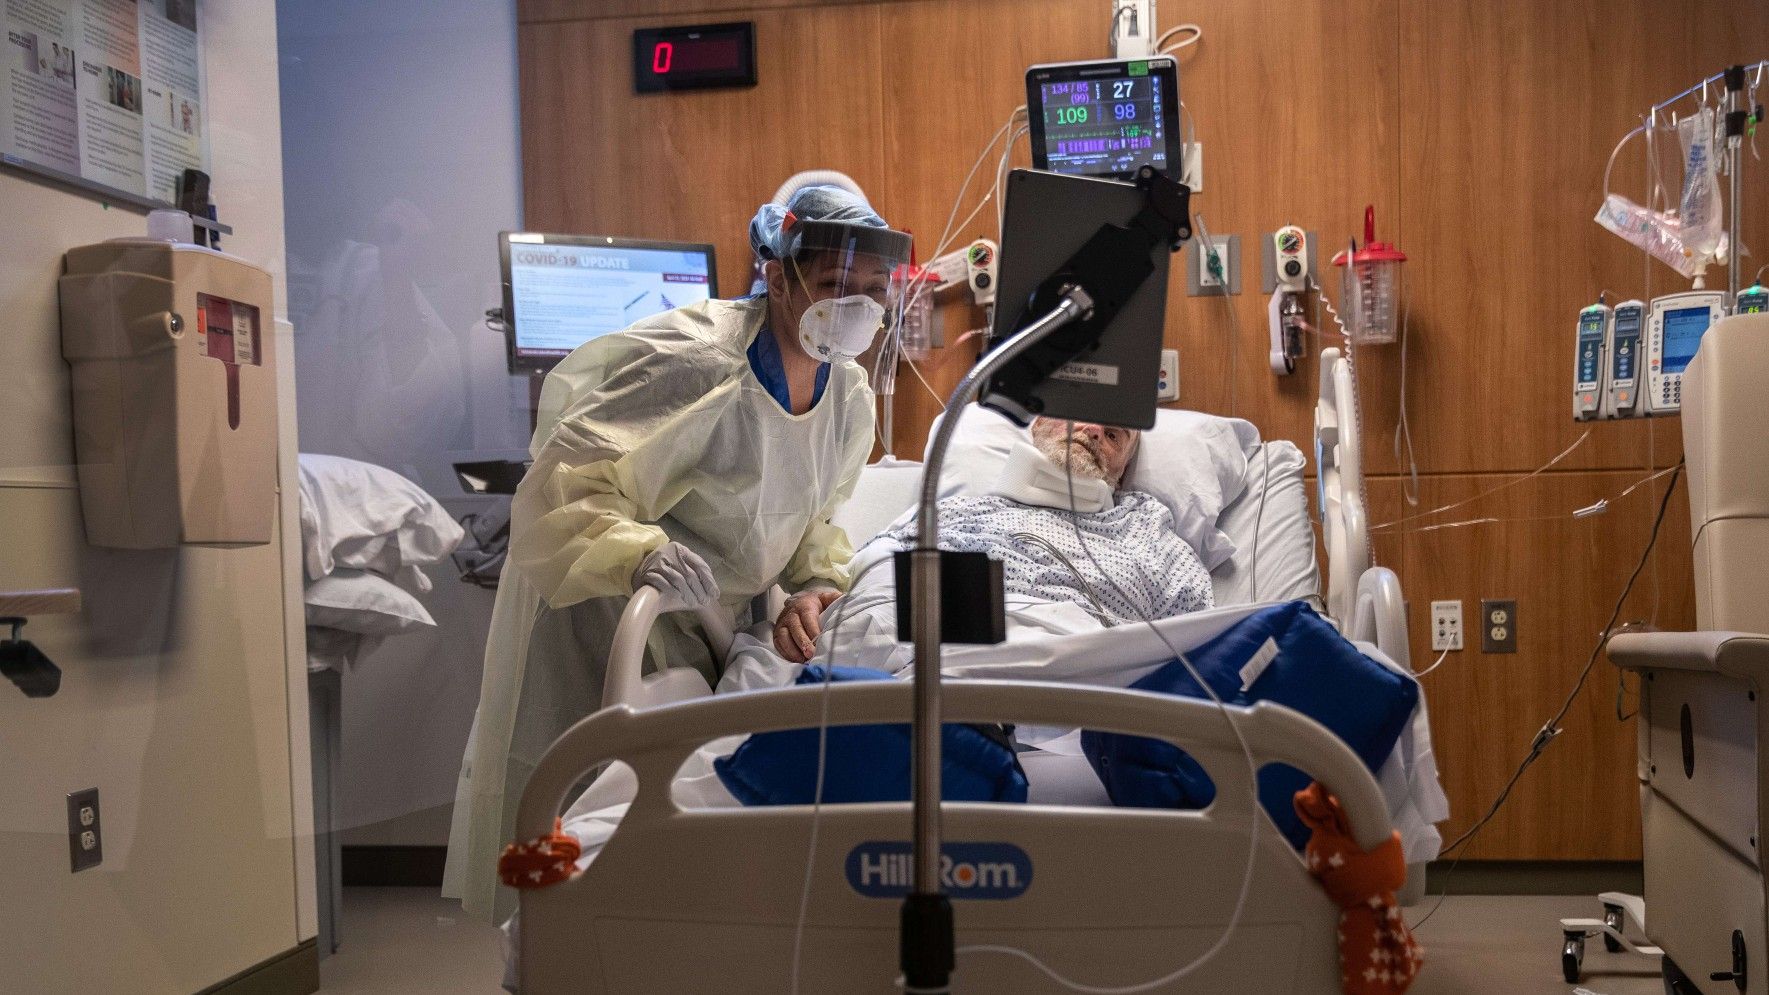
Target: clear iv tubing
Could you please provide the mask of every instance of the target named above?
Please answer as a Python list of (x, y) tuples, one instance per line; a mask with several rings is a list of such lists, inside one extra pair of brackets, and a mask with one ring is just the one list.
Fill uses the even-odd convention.
[[(964, 220), (955, 224), (964, 196), (977, 172), (1001, 138), (1013, 128), (1014, 122), (1026, 108), (1022, 105), (1011, 112), (1009, 118), (989, 139), (968, 171), (955, 198), (945, 226), (930, 258), (936, 258), (944, 252), (955, 234), (970, 223), (995, 194), (987, 194)], [(905, 315), (911, 311), (927, 288), (927, 276), (923, 273), (906, 285), (898, 303), (898, 319), (890, 334), (899, 335)], [(901, 361), (907, 363), (918, 379), (934, 396), (936, 401), (942, 400), (922, 375), (914, 362), (902, 356)], [(875, 356), (872, 383), (879, 383), (880, 363), (886, 350), (882, 350)], [(882, 438), (881, 430), (875, 425), (875, 433), (887, 451), (893, 447)]]
[(1410, 301), (1404, 294), (1403, 285), (1400, 352), (1399, 412), (1394, 435), (1393, 454), (1398, 466), (1402, 461), (1403, 438), (1410, 484), (1403, 488), (1403, 495), (1409, 507), (1417, 507), (1419, 500), (1418, 467), (1408, 417), (1407, 376), (1408, 369), (1407, 356), (1410, 322)]
[[(830, 689), (833, 685), (833, 662), (840, 629), (850, 616), (849, 605), (845, 601), (829, 632), (829, 646), (824, 655), (824, 672), (821, 692), (817, 758), (813, 797), (810, 837), (807, 847), (806, 866), (794, 931), (789, 989), (792, 995), (798, 995), (803, 936), (807, 924), (809, 903), (814, 875), (826, 770)], [(850, 590), (877, 566), (894, 561), (888, 555), (871, 563), (850, 581)]]
[(1003, 149), (997, 167), (995, 190), (997, 194), (997, 232), (999, 237), (1004, 230), (1005, 218), (1005, 197), (1000, 195), (1011, 158), (1012, 152), (1020, 137), (1029, 132), (1029, 126), (1023, 125), (1014, 132)]
[(1630, 139), (1646, 131), (1647, 126), (1642, 124), (1629, 132), (1620, 139), (1613, 149), (1604, 173), (1603, 186), (1604, 200), (1606, 203), (1611, 193), (1610, 181), (1615, 163), (1622, 149)]
[[(999, 182), (991, 194), (987, 194), (969, 216), (955, 226), (953, 223), (961, 206), (964, 195), (978, 170), (1002, 137), (1013, 129), (1014, 123), (1026, 110), (1025, 105), (1020, 105), (1011, 112), (1009, 118), (988, 140), (969, 170), (958, 191), (945, 226), (930, 258), (937, 258), (944, 253), (958, 232), (974, 218), (988, 202), (991, 197), (999, 197)], [(905, 288), (905, 298), (912, 290), (917, 298), (925, 290), (927, 279), (925, 273), (911, 282), (910, 286)], [(1016, 133), (1008, 139), (1009, 149), (1018, 137)]]
[[(1238, 346), (1240, 337), (1240, 329), (1232, 298), (1228, 293), (1220, 295), (1226, 305), (1231, 327), (1230, 343), (1230, 369), (1228, 378), (1229, 394), (1228, 414), (1232, 417), (1236, 414), (1238, 361)], [(1215, 250), (1216, 245), (1210, 235), (1201, 213), (1196, 213), (1194, 217), (1194, 225), (1201, 237), (1201, 246), (1197, 251), (1202, 252)]]
[(1577, 440), (1546, 463), (1525, 475), (1498, 485), (1466, 499), (1391, 521), (1370, 526), (1370, 532), (1387, 529), (1416, 520), (1429, 517), (1476, 502), (1490, 495), (1520, 484), (1541, 474), (1565, 459), (1589, 438), (1591, 430), (1587, 429)]
[(1638, 489), (1675, 472), (1677, 468), (1671, 467), (1651, 473), (1637, 480), (1612, 497), (1600, 498), (1592, 503), (1563, 514), (1513, 517), (1508, 518), (1486, 517), (1421, 526), (1411, 531), (1423, 532), (1485, 524), (1493, 524), (1546, 521), (1577, 520), (1594, 517), (1606, 513), (1614, 503), (1624, 500)]
[[(935, 255), (929, 258), (936, 258), (947, 246), (955, 230), (954, 222), (962, 205), (963, 198), (977, 172), (1001, 138), (1013, 128), (1014, 122), (1026, 108), (1022, 104), (1011, 113), (1007, 121), (993, 133), (966, 174), (954, 199), (953, 205), (936, 246)], [(917, 287), (927, 279), (923, 277), (914, 282)]]
[[(1212, 959), (1226, 947), (1242, 920), (1256, 867), (1261, 820), (1265, 817), (1258, 795), (1257, 764), (1251, 749), (1229, 709), (1184, 653), (1176, 648), (1153, 620), (1143, 618), (1142, 622), (1155, 634), (1217, 707), (1240, 746), (1247, 765), (1251, 797), (1248, 854), (1236, 903), (1228, 923), (1214, 944), (1190, 963), (1164, 976), (1141, 983), (1123, 986), (1093, 986), (1071, 981), (1028, 951), (1002, 944), (960, 945), (955, 952), (960, 955), (990, 953), (1017, 957), (1041, 972), (1061, 987), (1088, 995), (1133, 995), (1163, 987), (1189, 975)], [(1076, 520), (1072, 467), (1065, 458), (1064, 465), (1070, 500), (1070, 524), (1085, 555), (1125, 603), (1134, 605), (1110, 574), (1100, 566)], [(1097, 595), (1076, 571), (1076, 578), (1097, 602)], [(1069, 421), (1069, 431), (1072, 436), (1074, 421)]]

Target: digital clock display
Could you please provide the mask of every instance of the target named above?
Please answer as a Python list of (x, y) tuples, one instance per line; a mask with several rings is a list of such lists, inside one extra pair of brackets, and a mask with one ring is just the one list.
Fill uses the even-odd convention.
[(705, 88), (751, 86), (757, 82), (753, 22), (735, 22), (726, 24), (638, 29), (634, 31), (634, 88), (640, 93)]

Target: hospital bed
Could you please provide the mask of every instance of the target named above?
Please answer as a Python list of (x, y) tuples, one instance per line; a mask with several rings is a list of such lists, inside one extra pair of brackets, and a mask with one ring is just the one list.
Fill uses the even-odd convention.
[[(519, 940), (522, 990), (772, 990), (787, 986), (812, 823), (805, 807), (685, 809), (672, 794), (672, 782), (697, 750), (719, 737), (816, 725), (825, 701), (831, 725), (899, 720), (909, 712), (909, 685), (881, 682), (714, 697), (696, 670), (676, 667), (641, 676), (645, 636), (658, 613), (656, 593), (643, 589), (630, 601), (611, 652), (604, 709), (565, 733), (528, 782), (516, 827), (520, 840), (545, 835), (573, 786), (607, 763), (623, 764), (637, 791), (585, 872), (564, 883), (523, 893)], [(959, 944), (1025, 945), (1056, 970), (1095, 985), (1144, 981), (1188, 962), (1218, 941), (1239, 893), (1253, 818), (1245, 759), (1214, 704), (1130, 690), (1014, 680), (964, 680), (947, 685), (948, 721), (1067, 725), (1168, 739), (1191, 752), (1221, 789), (1205, 811), (1115, 810), (1081, 757), (1052, 758), (1042, 775), (1026, 762), (1033, 786), (1029, 805), (946, 804), (948, 840), (1012, 842), (1039, 886), (1009, 900), (959, 902)], [(1161, 623), (1187, 649), (1251, 613), (1255, 583), (1259, 602), (1321, 598), (1302, 455), (1292, 443), (1273, 440), (1249, 449), (1244, 491), (1222, 510), (1218, 525), (1236, 542), (1237, 554), (1211, 573), (1219, 609)], [(1267, 823), (1257, 842), (1251, 888), (1238, 927), (1217, 956), (1164, 991), (1334, 991), (1340, 979), (1335, 932), (1339, 912), (1309, 876), (1295, 850)], [(862, 897), (847, 876), (866, 843), (909, 838), (907, 803), (829, 806), (820, 813), (798, 979), (804, 991), (826, 991), (874, 977), (883, 991), (895, 975), (898, 902)], [(1397, 578), (1368, 561), (1349, 379), (1342, 358), (1329, 349), (1317, 425), (1324, 536), (1356, 569), (1336, 571), (1325, 605), (1339, 605), (1347, 636), (1371, 644), (1404, 669), (1409, 661)], [(1286, 762), (1314, 776), (1345, 802), (1357, 841), (1368, 848), (1388, 837), (1394, 824), (1381, 789), (1351, 750), (1312, 719), (1265, 703), (1236, 712), (1257, 763)], [(836, 519), (860, 543), (912, 505), (921, 475), (918, 463), (869, 466), (853, 501)], [(960, 955), (958, 983), (974, 991), (1047, 990), (1052, 983), (1022, 958), (982, 953)], [(1060, 638), (1030, 654), (1032, 668), (1055, 663), (1057, 653), (1102, 653), (1107, 634)], [(1111, 638), (1154, 662), (1172, 655), (1144, 626), (1126, 626)], [(701, 619), (720, 658), (734, 639), (729, 623), (708, 613)], [(1409, 870), (1409, 892), (1423, 890), (1423, 859)]]

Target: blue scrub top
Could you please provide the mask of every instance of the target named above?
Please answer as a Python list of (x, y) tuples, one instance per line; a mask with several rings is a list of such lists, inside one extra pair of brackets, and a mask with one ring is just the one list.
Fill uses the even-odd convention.
[[(765, 323), (747, 350), (748, 361), (758, 380), (783, 409), (790, 413), (792, 409), (790, 391), (777, 341), (770, 328)], [(829, 377), (830, 364), (824, 363), (819, 365), (814, 384), (812, 408), (820, 401)]]

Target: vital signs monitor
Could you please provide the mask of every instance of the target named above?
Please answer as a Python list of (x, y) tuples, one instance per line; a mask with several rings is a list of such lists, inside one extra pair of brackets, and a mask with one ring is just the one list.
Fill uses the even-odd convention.
[(1129, 180), (1143, 164), (1176, 176), (1184, 157), (1179, 127), (1179, 94), (1177, 64), (1173, 58), (1164, 56), (1147, 59), (1090, 61), (1034, 65), (1026, 73), (1028, 118), (1034, 169), (1063, 174)]
[(1723, 291), (1693, 291), (1657, 297), (1650, 307), (1647, 353), (1647, 381), (1644, 400), (1647, 415), (1673, 414), (1680, 411), (1682, 382), (1685, 369), (1694, 357), (1706, 330), (1726, 314), (1727, 296)]
[(600, 236), (502, 232), (499, 240), (510, 371), (546, 371), (587, 340), (626, 328), (643, 317), (717, 297), (714, 249), (710, 244), (660, 242)]
[(1617, 419), (1633, 417), (1640, 413), (1639, 394), (1639, 362), (1645, 317), (1645, 303), (1637, 299), (1620, 303), (1615, 308), (1608, 339), (1607, 358), (1610, 367), (1606, 387), (1604, 417)]

